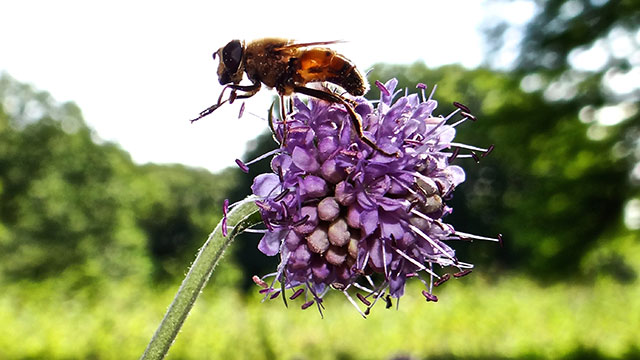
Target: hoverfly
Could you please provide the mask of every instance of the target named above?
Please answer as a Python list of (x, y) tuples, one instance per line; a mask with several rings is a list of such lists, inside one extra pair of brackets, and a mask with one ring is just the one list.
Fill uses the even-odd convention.
[[(298, 93), (330, 102), (342, 104), (348, 112), (358, 137), (366, 144), (388, 156), (394, 155), (380, 149), (375, 142), (365, 136), (363, 131), (362, 122), (353, 108), (352, 101), (336, 93), (304, 86), (309, 83), (320, 82), (328, 82), (339, 86), (353, 96), (363, 96), (370, 88), (365, 77), (349, 59), (333, 50), (322, 46), (336, 43), (336, 41), (296, 43), (292, 40), (277, 38), (265, 38), (246, 43), (239, 40), (232, 40), (213, 54), (214, 60), (217, 56), (221, 59), (217, 72), (220, 84), (225, 86), (215, 104), (201, 112), (192, 122), (210, 114), (226, 102), (230, 103), (237, 99), (249, 98), (257, 93), (263, 84), (270, 88), (275, 88), (280, 97), (281, 115), (285, 115), (283, 97)], [(248, 85), (239, 85), (245, 73), (252, 83)], [(232, 89), (228, 99), (223, 100), (225, 89)]]

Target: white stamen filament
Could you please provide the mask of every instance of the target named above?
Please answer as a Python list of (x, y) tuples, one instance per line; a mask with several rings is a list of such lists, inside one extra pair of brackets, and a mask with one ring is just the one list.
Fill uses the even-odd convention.
[(346, 291), (342, 291), (342, 292), (351, 304), (355, 307), (362, 317), (366, 319), (366, 315), (362, 312), (357, 304), (353, 299)]
[(471, 239), (482, 240), (500, 242), (500, 240), (499, 239), (491, 238), (483, 236), (466, 233), (459, 231), (455, 230), (457, 231), (453, 234), (459, 236), (463, 238), (467, 238)]
[(456, 260), (450, 255), (442, 249), (443, 248), (421, 230), (415, 226), (410, 224), (409, 227), (410, 229), (432, 244), (432, 246), (438, 250), (447, 257), (451, 259), (451, 260), (455, 262)]
[(468, 150), (484, 152), (488, 151), (488, 149), (472, 146), (465, 144), (453, 142), (452, 142), (449, 144), (453, 147), (458, 147), (464, 149), (468, 149)]
[(437, 84), (435, 84), (431, 92), (427, 101), (430, 101), (432, 98), (437, 88)]
[(414, 259), (407, 255), (399, 249), (395, 249), (396, 254), (397, 253), (422, 270), (428, 273), (432, 276), (434, 276), (438, 278), (440, 278), (439, 276), (432, 271), (428, 269), (422, 264)]
[[(244, 230), (244, 232), (249, 233), (255, 233), (264, 234), (268, 232), (270, 232), (266, 229), (253, 229), (249, 228), (249, 229)], [(230, 228), (232, 227), (227, 227)]]
[(254, 159), (248, 162), (243, 163), (247, 166), (248, 166), (254, 163), (263, 159), (281, 152), (283, 150), (279, 148), (274, 150), (273, 150), (261, 155)]
[(431, 222), (435, 221), (431, 218), (415, 209), (412, 209), (411, 212), (412, 214), (416, 215), (421, 218), (430, 222)]

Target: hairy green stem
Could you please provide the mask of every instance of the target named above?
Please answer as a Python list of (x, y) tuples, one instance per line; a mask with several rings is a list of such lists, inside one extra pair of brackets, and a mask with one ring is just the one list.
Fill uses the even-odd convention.
[(179, 289), (173, 301), (143, 354), (140, 360), (155, 359), (163, 359), (167, 353), (196, 300), (212, 274), (225, 249), (230, 245), (234, 237), (246, 229), (257, 224), (262, 221), (258, 212), (254, 197), (248, 197), (237, 205), (228, 213), (227, 220), (228, 235), (224, 237), (222, 231), (222, 221), (218, 224), (201, 249)]

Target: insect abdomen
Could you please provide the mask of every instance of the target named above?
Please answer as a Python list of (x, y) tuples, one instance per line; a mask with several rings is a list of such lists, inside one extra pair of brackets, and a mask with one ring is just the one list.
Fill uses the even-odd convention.
[(303, 52), (299, 58), (300, 63), (298, 73), (305, 82), (324, 81), (333, 83), (342, 87), (349, 93), (355, 96), (360, 96), (365, 94), (368, 89), (368, 83), (364, 77), (348, 59), (332, 50), (327, 48), (314, 48)]

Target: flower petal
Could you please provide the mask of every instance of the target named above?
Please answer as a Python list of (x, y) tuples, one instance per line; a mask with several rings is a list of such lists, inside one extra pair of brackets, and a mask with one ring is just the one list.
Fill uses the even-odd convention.
[(277, 175), (272, 173), (267, 173), (265, 174), (261, 174), (255, 177), (251, 188), (254, 194), (261, 197), (266, 197), (273, 194), (275, 192), (279, 191), (281, 183)]
[(283, 238), (288, 229), (279, 229), (271, 232), (268, 232), (263, 236), (258, 245), (258, 249), (263, 253), (268, 256), (272, 256), (276, 255), (279, 251), (280, 245)]
[(303, 149), (302, 147), (294, 147), (292, 154), (292, 159), (294, 164), (299, 168), (309, 173), (313, 173), (317, 171), (320, 167), (320, 165), (316, 159), (313, 153), (307, 149)]

